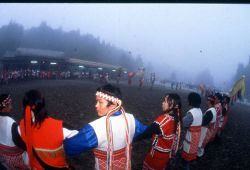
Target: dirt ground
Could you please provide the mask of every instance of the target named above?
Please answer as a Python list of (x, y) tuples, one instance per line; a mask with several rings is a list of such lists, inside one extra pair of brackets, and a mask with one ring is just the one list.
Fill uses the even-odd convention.
[[(27, 90), (34, 89), (38, 89), (44, 94), (47, 107), (51, 116), (55, 118), (64, 119), (67, 128), (78, 129), (82, 127), (87, 123), (97, 118), (97, 115), (94, 108), (95, 102), (95, 89), (101, 85), (99, 83), (95, 82), (76, 80), (37, 80), (33, 81), (11, 83), (0, 87), (0, 93), (7, 92), (11, 94), (13, 99), (13, 110), (14, 116), (18, 122), (22, 114), (22, 109), (21, 104), (23, 95)], [(240, 104), (234, 104), (231, 108), (228, 123), (225, 128), (219, 141), (215, 143), (210, 144), (205, 152), (204, 156), (198, 160), (191, 163), (191, 170), (217, 170), (240, 169), (245, 170), (250, 168), (250, 107)], [(149, 125), (161, 112), (161, 101), (164, 94), (171, 91), (176, 92), (181, 96), (183, 105), (183, 113), (188, 110), (187, 99), (188, 91), (179, 91), (158, 87), (151, 90), (148, 86), (140, 89), (136, 86), (129, 86), (122, 83), (120, 86), (123, 96), (124, 107), (127, 112), (132, 113), (142, 122)], [(143, 160), (151, 143), (150, 140), (145, 140), (133, 144), (132, 161), (132, 169), (137, 170), (141, 169)], [(90, 151), (73, 158), (68, 158), (69, 162), (77, 169), (89, 170), (94, 169), (94, 157)], [(180, 165), (174, 166), (171, 164), (169, 169), (182, 169)], [(205, 102), (203, 98), (202, 102), (203, 104), (202, 108), (205, 109), (204, 104)]]

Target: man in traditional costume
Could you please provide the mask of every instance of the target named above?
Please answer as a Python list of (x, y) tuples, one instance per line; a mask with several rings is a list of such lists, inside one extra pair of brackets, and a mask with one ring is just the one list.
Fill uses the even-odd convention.
[(201, 131), (201, 135), (199, 143), (198, 155), (196, 156), (202, 157), (204, 153), (204, 149), (210, 140), (210, 139), (216, 128), (216, 111), (214, 107), (215, 99), (216, 98), (212, 95), (209, 95), (207, 98), (207, 105), (208, 109), (203, 115), (202, 126)]
[(190, 161), (195, 160), (197, 157), (198, 147), (200, 138), (202, 121), (202, 112), (200, 108), (201, 100), (201, 98), (199, 94), (194, 92), (192, 92), (188, 95), (188, 99), (189, 105), (191, 108), (187, 113), (183, 119), (183, 127), (187, 129), (185, 136), (185, 138), (183, 142), (183, 146), (182, 157), (184, 159), (185, 169), (189, 169), (189, 167)]
[(25, 164), (26, 152), (22, 149), (16, 146), (14, 142), (12, 137), (13, 133), (12, 132), (12, 128), (17, 125), (15, 121), (12, 117), (10, 113), (12, 109), (12, 102), (11, 98), (9, 94), (1, 94), (0, 97), (0, 162), (1, 166), (7, 169), (13, 170), (18, 169), (28, 169), (27, 162)]
[(93, 150), (95, 157), (95, 169), (99, 169), (104, 170), (108, 169), (119, 170), (131, 170), (131, 143), (134, 137), (144, 132), (147, 127), (141, 123), (131, 114), (125, 112), (122, 106), (122, 96), (119, 88), (114, 86), (110, 84), (107, 84), (97, 89), (96, 94), (96, 103), (95, 107), (98, 114), (100, 118), (85, 125), (75, 136), (65, 139), (64, 143), (65, 151), (69, 156), (78, 155), (82, 152), (89, 150)]

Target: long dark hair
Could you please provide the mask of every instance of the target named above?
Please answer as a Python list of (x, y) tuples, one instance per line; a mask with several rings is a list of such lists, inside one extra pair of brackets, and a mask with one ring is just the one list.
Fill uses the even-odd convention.
[(176, 123), (176, 124), (180, 122), (181, 122), (182, 114), (181, 110), (182, 108), (181, 99), (179, 95), (175, 93), (168, 93), (170, 94), (166, 94), (165, 97), (167, 97), (167, 101), (169, 105), (173, 105), (172, 106), (167, 112), (169, 112), (169, 115), (173, 116)]
[(175, 93), (168, 93), (170, 94), (166, 94), (165, 97), (170, 107), (170, 109), (166, 111), (169, 115), (174, 117), (175, 123), (175, 130), (176, 138), (173, 140), (175, 140), (175, 144), (173, 146), (173, 151), (171, 155), (172, 156), (176, 155), (177, 151), (179, 150), (181, 134), (182, 124), (181, 122), (182, 118), (182, 113), (181, 109), (182, 107), (181, 103), (181, 99), (179, 95)]
[(25, 108), (30, 105), (31, 111), (33, 111), (35, 119), (35, 126), (37, 125), (41, 125), (41, 124), (44, 120), (44, 119), (48, 117), (48, 113), (45, 107), (45, 100), (41, 93), (37, 90), (32, 89), (32, 90), (27, 91), (24, 96), (23, 101), (24, 115), (25, 117)]

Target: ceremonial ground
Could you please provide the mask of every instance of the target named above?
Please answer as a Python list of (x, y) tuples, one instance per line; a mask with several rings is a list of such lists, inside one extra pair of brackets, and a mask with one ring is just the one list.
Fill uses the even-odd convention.
[[(8, 92), (12, 95), (14, 108), (13, 109), (14, 116), (18, 122), (22, 114), (22, 110), (21, 103), (24, 92), (30, 89), (38, 89), (44, 94), (48, 110), (52, 117), (62, 119), (64, 120), (68, 128), (78, 129), (82, 127), (87, 123), (97, 118), (94, 106), (95, 106), (95, 90), (100, 84), (95, 82), (76, 80), (36, 80), (32, 81), (11, 83), (0, 87), (0, 93)], [(191, 167), (192, 170), (221, 170), (240, 169), (244, 170), (249, 169), (250, 165), (250, 106), (235, 103), (231, 108), (228, 122), (223, 133), (220, 140), (209, 145), (203, 157), (196, 161), (192, 162)], [(152, 90), (148, 87), (140, 89), (136, 86), (129, 86), (121, 83), (120, 87), (123, 94), (123, 101), (126, 112), (132, 113), (142, 122), (149, 125), (161, 112), (161, 103), (164, 93), (171, 92), (176, 92), (182, 97), (183, 109), (183, 113), (188, 110), (187, 99), (188, 91), (177, 91), (162, 87), (163, 88), (157, 87)], [(150, 140), (145, 140), (133, 144), (132, 161), (132, 170), (140, 170), (146, 153), (151, 143)], [(91, 170), (94, 169), (94, 158), (91, 152), (86, 152), (77, 157), (69, 158), (69, 162), (77, 169)], [(179, 164), (175, 167), (171, 162), (170, 169), (180, 169), (183, 167)], [(204, 112), (205, 100), (203, 97), (202, 102), (202, 109)]]

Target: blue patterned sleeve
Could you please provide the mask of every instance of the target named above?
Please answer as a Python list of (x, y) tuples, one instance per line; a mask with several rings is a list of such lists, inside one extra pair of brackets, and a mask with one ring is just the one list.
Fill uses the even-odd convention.
[(134, 139), (138, 136), (142, 134), (147, 128), (148, 126), (143, 124), (138, 120), (135, 118), (135, 132)]
[(98, 140), (94, 130), (89, 124), (88, 124), (78, 131), (80, 132), (70, 138), (66, 138), (64, 141), (64, 149), (66, 154), (70, 156), (78, 155), (82, 153), (83, 152), (90, 150), (97, 147), (98, 143)]

